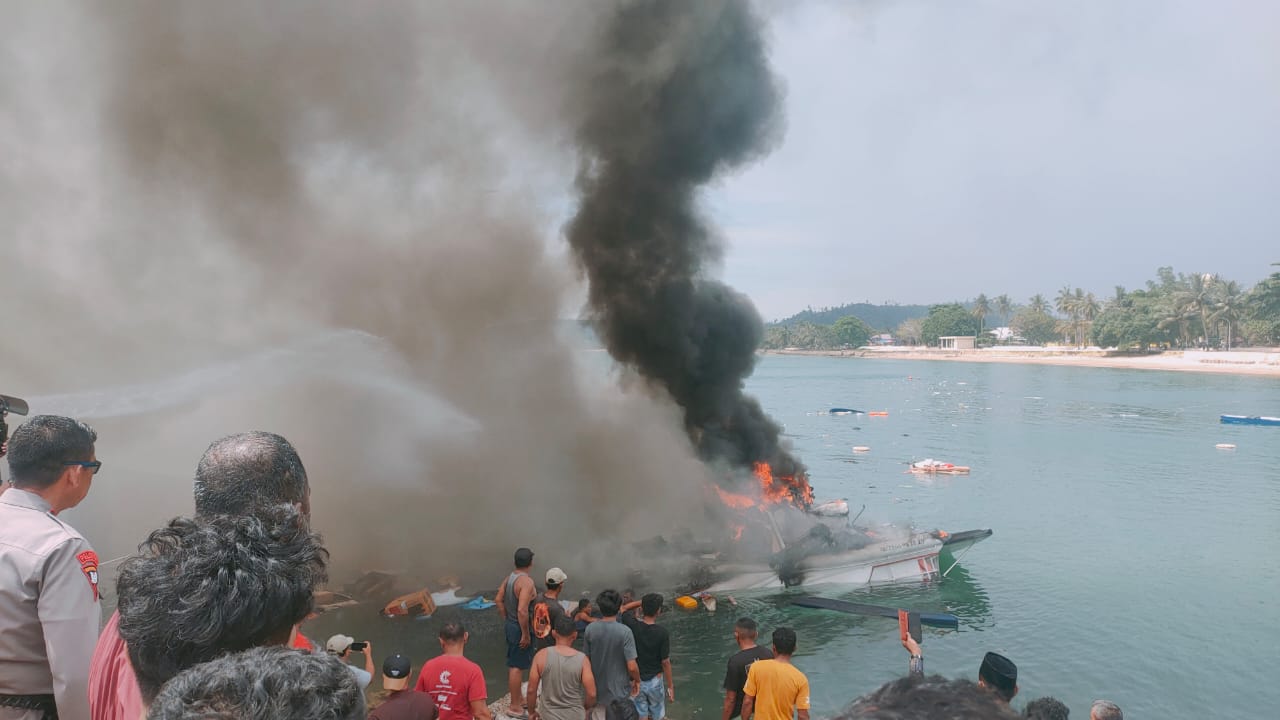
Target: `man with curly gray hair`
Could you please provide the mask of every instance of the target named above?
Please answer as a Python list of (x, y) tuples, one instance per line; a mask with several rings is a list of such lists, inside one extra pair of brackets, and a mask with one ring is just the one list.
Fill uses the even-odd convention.
[(150, 706), (147, 717), (151, 720), (363, 720), (366, 716), (366, 702), (353, 677), (335, 657), (278, 647), (261, 647), (221, 657), (186, 670), (167, 683)]
[(169, 679), (188, 668), (226, 654), (264, 645), (282, 645), (290, 642), (293, 629), (312, 609), (314, 588), (326, 580), (327, 552), (296, 508), (285, 505), (257, 516), (217, 516), (199, 519), (176, 518), (164, 528), (152, 532), (140, 548), (140, 554), (124, 562), (118, 578), (119, 633), (125, 644), (144, 702), (149, 702)]
[[(288, 440), (278, 434), (262, 431), (250, 431), (225, 436), (211, 443), (199, 460), (194, 480), (195, 512), (197, 518), (225, 515), (251, 515), (280, 504), (292, 504), (306, 517), (310, 512), (310, 488), (306, 472), (296, 450)], [(89, 674), (90, 720), (137, 720), (145, 708), (129, 659), (128, 650), (118, 631), (119, 615), (114, 612), (103, 629), (93, 654)]]

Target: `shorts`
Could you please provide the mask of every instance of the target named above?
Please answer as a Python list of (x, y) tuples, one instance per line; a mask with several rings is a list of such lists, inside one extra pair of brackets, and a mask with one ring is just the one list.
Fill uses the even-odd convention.
[(666, 691), (663, 676), (659, 674), (648, 680), (642, 680), (640, 684), (640, 692), (633, 700), (637, 711), (641, 718), (649, 718), (653, 720), (663, 720), (665, 716), (665, 701)]
[(537, 649), (532, 637), (529, 646), (525, 648), (520, 647), (521, 630), (518, 621), (506, 620), (505, 625), (505, 637), (507, 644), (506, 667), (527, 670), (531, 668), (533, 658)]

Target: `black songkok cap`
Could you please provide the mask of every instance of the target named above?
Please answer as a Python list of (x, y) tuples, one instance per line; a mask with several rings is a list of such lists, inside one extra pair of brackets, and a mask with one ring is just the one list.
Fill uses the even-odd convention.
[(1017, 682), (1017, 669), (1015, 664), (1005, 656), (989, 651), (984, 657), (980, 669), (979, 676), (988, 686), (996, 690), (1006, 701), (1011, 700), (1015, 693)]

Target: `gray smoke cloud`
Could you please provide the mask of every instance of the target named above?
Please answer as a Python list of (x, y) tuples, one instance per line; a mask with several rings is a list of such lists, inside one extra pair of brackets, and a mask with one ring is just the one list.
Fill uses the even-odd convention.
[(190, 479), (199, 455), (215, 437), (251, 428), (278, 431), (296, 443), (313, 480), (315, 523), (335, 553), (336, 575), (370, 566), (491, 581), (516, 545), (532, 545), (543, 563), (617, 565), (597, 549), (696, 522), (706, 473), (681, 429), (680, 411), (576, 346), (560, 318), (577, 279), (552, 242), (557, 204), (573, 172), (574, 82), (609, 6), (504, 3), (174, 2), (83, 3), (53, 1), (6, 8), (6, 62), (0, 64), (0, 211), (6, 222), (0, 258), (6, 277), (1, 391), (44, 400), (52, 408), (84, 412), (100, 432), (99, 455), (107, 464), (87, 502), (69, 515), (107, 557), (128, 552), (152, 527), (191, 508)]
[(747, 297), (707, 275), (722, 254), (722, 242), (698, 207), (699, 192), (718, 177), (764, 154), (781, 135), (780, 89), (768, 66), (760, 22), (746, 1), (689, 2), (654, 0), (621, 6), (600, 36), (595, 54), (599, 59), (581, 83), (585, 111), (576, 136), (585, 156), (578, 180), (580, 208), (568, 227), (568, 239), (590, 282), (589, 303), (592, 318), (612, 355), (667, 391), (683, 410), (685, 425), (703, 457), (740, 468), (767, 461), (778, 475), (803, 476), (805, 467), (779, 442), (780, 428), (742, 388), (752, 370), (763, 329), (760, 317)]

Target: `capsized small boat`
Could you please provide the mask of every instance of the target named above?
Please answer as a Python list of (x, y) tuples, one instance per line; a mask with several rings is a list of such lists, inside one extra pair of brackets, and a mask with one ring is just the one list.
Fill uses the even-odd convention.
[(841, 415), (863, 414), (863, 411), (859, 410), (841, 407), (834, 407), (829, 409), (828, 413), (831, 415), (843, 416)]
[(1269, 426), (1280, 426), (1280, 417), (1230, 415), (1224, 414), (1220, 416), (1220, 422), (1224, 424), (1258, 425)]
[(971, 469), (967, 466), (960, 466), (936, 460), (928, 459), (913, 462), (909, 464), (909, 472), (916, 474), (968, 474)]
[(397, 597), (387, 603), (382, 610), (382, 615), (388, 617), (430, 617), (438, 609), (427, 587), (423, 589)]
[(346, 594), (327, 590), (318, 590), (314, 592), (314, 606), (317, 612), (325, 612), (351, 606), (360, 605), (359, 601)]

